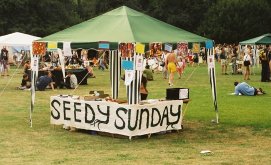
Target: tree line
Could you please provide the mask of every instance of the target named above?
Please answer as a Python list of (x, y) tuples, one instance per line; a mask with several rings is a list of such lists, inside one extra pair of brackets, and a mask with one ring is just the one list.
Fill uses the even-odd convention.
[(258, 36), (262, 34), (271, 32), (271, 0), (181, 0), (46, 0), (42, 1), (28, 0), (0, 0), (0, 35), (11, 33), (16, 31), (42, 37), (49, 35), (89, 19), (121, 6), (124, 5), (143, 13), (183, 29), (214, 40), (217, 43), (237, 43), (243, 40)]

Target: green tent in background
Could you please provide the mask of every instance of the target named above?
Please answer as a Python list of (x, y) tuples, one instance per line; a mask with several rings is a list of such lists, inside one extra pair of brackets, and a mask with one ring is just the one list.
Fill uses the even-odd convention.
[(243, 41), (238, 44), (242, 45), (250, 45), (248, 44), (257, 45), (262, 45), (271, 44), (271, 34), (269, 33), (262, 35), (258, 37), (253, 38), (248, 40)]
[(122, 6), (106, 13), (81, 23), (43, 38), (37, 41), (44, 42), (71, 42), (71, 47), (74, 48), (91, 48), (89, 47), (97, 48), (100, 41), (105, 41), (110, 43), (110, 49), (116, 49), (119, 42), (139, 42), (144, 43), (159, 42), (166, 43), (189, 42), (204, 42), (210, 39), (208, 39), (184, 30), (166, 23), (144, 14), (134, 10), (125, 6)]

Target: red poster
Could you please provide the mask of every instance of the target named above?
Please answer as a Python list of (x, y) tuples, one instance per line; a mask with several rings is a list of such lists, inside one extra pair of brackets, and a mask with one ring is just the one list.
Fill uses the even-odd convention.
[(33, 55), (42, 55), (42, 56), (46, 54), (46, 43), (44, 42), (33, 42), (33, 46), (32, 44), (33, 48)]
[(121, 53), (121, 57), (133, 57), (134, 55), (134, 44), (132, 43), (120, 43), (119, 46), (119, 50)]

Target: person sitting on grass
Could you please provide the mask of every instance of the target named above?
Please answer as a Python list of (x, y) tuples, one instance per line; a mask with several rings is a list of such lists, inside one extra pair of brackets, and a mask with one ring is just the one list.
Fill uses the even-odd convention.
[(52, 74), (53, 73), (49, 72), (47, 74), (38, 78), (37, 83), (37, 89), (40, 91), (44, 91), (49, 84), (51, 88), (53, 90), (54, 90), (54, 86), (55, 82), (54, 84), (52, 77)]
[(68, 89), (75, 89), (77, 87), (78, 83), (77, 77), (72, 72), (68, 72), (66, 77), (64, 78), (66, 79), (65, 83), (65, 87)]
[(145, 69), (143, 72), (144, 75), (145, 73), (147, 80), (151, 81), (154, 80), (153, 77), (153, 70), (149, 68), (151, 67), (148, 65), (147, 66), (146, 64)]
[(255, 88), (251, 86), (245, 82), (240, 83), (236, 81), (235, 83), (234, 81), (235, 90), (234, 94), (236, 95), (240, 95), (253, 96), (265, 94), (265, 92), (261, 89), (263, 88)]
[(28, 74), (24, 74), (23, 77), (21, 84), (21, 87), (20, 85), (19, 89), (24, 90), (25, 89), (29, 89), (31, 86), (31, 84)]

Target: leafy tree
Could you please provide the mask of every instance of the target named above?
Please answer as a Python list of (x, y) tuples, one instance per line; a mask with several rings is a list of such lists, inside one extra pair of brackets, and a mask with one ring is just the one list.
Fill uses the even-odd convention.
[(44, 36), (58, 31), (68, 27), (81, 21), (75, 9), (76, 5), (73, 0), (61, 0), (39, 1), (39, 2), (31, 0), (1, 0), (0, 3), (2, 4), (0, 7), (0, 17), (1, 15), (0, 24), (1, 34), (5, 34), (13, 32), (18, 31), (39, 36), (43, 37)]
[(198, 29), (198, 32), (206, 34), (208, 37), (213, 39), (217, 42), (225, 42), (230, 43), (237, 42), (254, 37), (266, 33), (270, 32), (271, 26), (270, 21), (271, 23), (271, 13), (270, 15), (271, 10), (269, 2), (266, 0), (220, 0), (210, 8), (204, 16), (204, 19)]
[(99, 15), (116, 8), (125, 5), (136, 10), (173, 25), (181, 28), (215, 40), (217, 42), (237, 42), (269, 32), (271, 28), (271, 1), (269, 0), (181, 0), (53, 0), (45, 1), (23, 0), (0, 0), (0, 35), (17, 31), (43, 37)]

